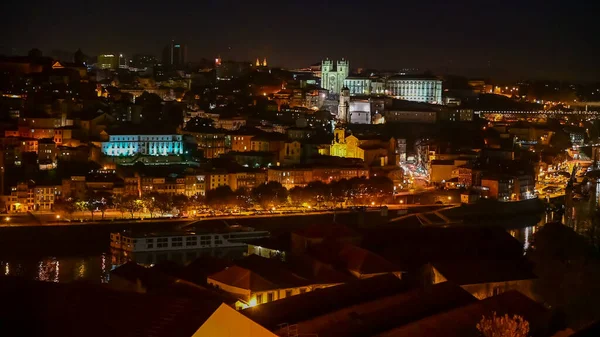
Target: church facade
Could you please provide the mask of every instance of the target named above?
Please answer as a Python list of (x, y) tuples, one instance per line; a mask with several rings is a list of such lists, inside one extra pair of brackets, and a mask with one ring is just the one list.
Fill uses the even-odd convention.
[(335, 94), (339, 94), (344, 86), (344, 80), (348, 77), (349, 73), (349, 62), (343, 59), (334, 63), (334, 61), (327, 59), (322, 61), (321, 72), (321, 87), (322, 87), (330, 92)]

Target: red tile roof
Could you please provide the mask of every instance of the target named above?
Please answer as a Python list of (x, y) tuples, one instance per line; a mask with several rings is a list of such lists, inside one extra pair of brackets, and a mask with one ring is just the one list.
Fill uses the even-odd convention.
[(64, 337), (77, 336), (104, 337), (109, 336), (180, 337), (190, 337), (222, 303), (220, 301), (192, 299), (173, 296), (162, 296), (116, 291), (103, 286), (80, 283), (65, 284), (31, 281), (15, 278), (2, 277), (0, 281), (0, 335), (5, 336), (12, 335), (16, 332), (21, 336), (56, 336)]

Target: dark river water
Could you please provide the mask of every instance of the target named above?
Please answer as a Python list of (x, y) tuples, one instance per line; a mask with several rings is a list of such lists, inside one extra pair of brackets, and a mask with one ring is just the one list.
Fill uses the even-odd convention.
[[(133, 256), (110, 248), (107, 241), (106, 249), (100, 252), (96, 249), (87, 253), (81, 250), (73, 254), (63, 252), (59, 255), (55, 255), (47, 250), (38, 252), (33, 248), (25, 255), (21, 254), (14, 256), (9, 253), (0, 254), (0, 272), (5, 275), (20, 276), (28, 279), (55, 282), (67, 282), (83, 280), (95, 283), (108, 283), (111, 270), (126, 262), (131, 260), (147, 266), (151, 265), (163, 260), (169, 260), (184, 265), (203, 255), (208, 255), (233, 258), (242, 257), (246, 249), (174, 251), (142, 254)], [(528, 248), (536, 231), (546, 223), (559, 220), (583, 234), (591, 226), (590, 213), (596, 207), (599, 196), (591, 196), (592, 200), (582, 201), (570, 206), (567, 212), (560, 219), (556, 219), (552, 212), (524, 218), (507, 219), (505, 227), (508, 232), (523, 244), (524, 251)]]

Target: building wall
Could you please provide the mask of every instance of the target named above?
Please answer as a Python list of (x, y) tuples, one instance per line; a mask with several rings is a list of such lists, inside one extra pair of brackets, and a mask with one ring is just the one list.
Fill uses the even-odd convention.
[(346, 78), (344, 81), (344, 86), (348, 88), (350, 92), (350, 95), (369, 95), (371, 92), (371, 80), (368, 78)]
[(455, 169), (455, 165), (453, 164), (437, 164), (439, 165), (433, 164), (432, 163), (431, 168), (430, 181), (436, 183), (440, 183), (444, 180), (450, 180), (452, 177), (453, 170)]
[(386, 84), (386, 89), (389, 95), (399, 99), (411, 101), (431, 103), (432, 104), (442, 104), (442, 81), (435, 79), (413, 79), (407, 78), (405, 79), (389, 79)]
[(466, 285), (462, 285), (461, 287), (480, 300), (500, 294), (509, 291), (516, 290), (529, 297), (534, 300), (538, 300), (533, 296), (532, 287), (535, 281), (535, 280), (530, 279), (528, 280), (517, 280), (501, 282), (495, 282)]
[(405, 122), (428, 123), (435, 123), (437, 117), (436, 112), (428, 111), (403, 111), (392, 110), (384, 112), (385, 122)]
[(183, 144), (181, 135), (111, 135), (108, 142), (102, 142), (102, 153), (111, 156), (129, 156), (140, 153), (146, 155), (160, 155), (183, 154)]
[(253, 137), (253, 135), (235, 135), (230, 137), (232, 138), (231, 147), (232, 151), (244, 152), (253, 150), (252, 149), (252, 143), (251, 141)]
[(344, 80), (348, 77), (349, 71), (349, 62), (344, 60), (339, 61), (335, 62), (335, 67), (333, 61), (329, 60), (323, 60), (321, 68), (321, 87), (330, 91), (336, 94), (340, 93), (342, 88), (344, 84)]
[(208, 190), (216, 189), (216, 187), (229, 185), (229, 175), (226, 173), (220, 173), (218, 174), (211, 174), (207, 175), (206, 179), (208, 187)]
[(297, 164), (301, 162), (302, 152), (302, 143), (295, 141), (291, 142), (286, 142), (280, 152), (280, 157), (279, 155), (280, 161), (284, 164)]

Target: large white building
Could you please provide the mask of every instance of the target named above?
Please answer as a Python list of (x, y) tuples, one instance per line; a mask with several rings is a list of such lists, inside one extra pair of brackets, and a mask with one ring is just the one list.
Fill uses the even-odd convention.
[(387, 94), (395, 98), (404, 100), (434, 104), (442, 104), (442, 81), (436, 78), (432, 77), (409, 75), (398, 75), (387, 78), (386, 86)]
[(321, 87), (322, 87), (332, 93), (339, 94), (344, 86), (344, 80), (348, 77), (349, 71), (349, 62), (343, 59), (334, 63), (334, 62), (328, 59), (322, 61), (321, 72)]
[(102, 153), (109, 156), (131, 156), (136, 154), (151, 155), (174, 155), (183, 154), (183, 146), (182, 135), (175, 134), (167, 135), (155, 135), (110, 135), (108, 141), (102, 143)]
[(349, 106), (349, 114), (348, 119), (350, 124), (371, 124), (371, 103), (367, 100), (351, 100)]
[(376, 80), (366, 77), (347, 77), (344, 81), (344, 86), (348, 88), (351, 96), (360, 95), (370, 95), (385, 94), (385, 89), (384, 82)]

